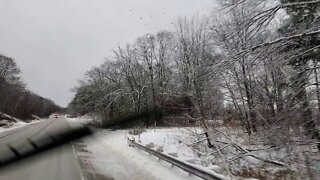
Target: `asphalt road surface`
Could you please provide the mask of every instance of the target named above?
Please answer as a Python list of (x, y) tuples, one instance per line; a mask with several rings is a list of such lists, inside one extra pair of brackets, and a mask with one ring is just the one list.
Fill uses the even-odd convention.
[[(44, 152), (11, 164), (0, 169), (0, 180), (69, 180), (81, 180), (82, 178), (78, 160), (77, 160), (73, 150), (71, 144), (66, 144), (66, 145)], [(58, 118), (56, 119), (50, 119), (42, 122), (17, 129), (0, 133), (0, 156), (10, 156), (9, 151), (4, 148), (3, 144), (9, 144), (22, 154), (33, 150), (34, 147), (25, 143), (20, 143), (28, 140), (26, 139), (32, 139), (35, 143), (41, 137), (49, 134), (53, 135), (56, 130), (69, 128), (68, 122), (63, 118)]]

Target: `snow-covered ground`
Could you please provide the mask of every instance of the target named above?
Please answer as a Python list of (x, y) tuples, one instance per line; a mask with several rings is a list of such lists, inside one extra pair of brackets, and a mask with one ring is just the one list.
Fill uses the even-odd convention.
[[(273, 145), (282, 137), (277, 136), (269, 142), (258, 134), (253, 136), (249, 136), (240, 129), (221, 127), (212, 130), (210, 138), (211, 142), (215, 141), (215, 145), (218, 147), (219, 151), (215, 148), (209, 148), (205, 136), (200, 128), (188, 127), (183, 128), (170, 128), (148, 129), (135, 137), (140, 140), (142, 144), (151, 144), (156, 147), (162, 147), (164, 152), (169, 153), (176, 153), (179, 158), (195, 164), (204, 166), (226, 176), (230, 173), (238, 177), (264, 179), (283, 179), (287, 178), (296, 179), (304, 179), (312, 177), (318, 177), (320, 168), (320, 158), (315, 143), (310, 144), (306, 141), (300, 140), (296, 137), (291, 136), (292, 144), (285, 144)], [(297, 141), (294, 142), (295, 137)], [(301, 142), (298, 144), (295, 142)]]
[(187, 180), (200, 179), (194, 176), (190, 176), (185, 172), (177, 168), (173, 168), (170, 164), (159, 160), (155, 157), (148, 154), (141, 150), (129, 147), (127, 143), (127, 131), (118, 130), (118, 131), (101, 130), (96, 132), (93, 136), (81, 140), (74, 143), (77, 157), (79, 158), (80, 164), (87, 172), (83, 173), (88, 176), (111, 177), (118, 180), (133, 179), (139, 180), (142, 179), (177, 180)]
[(26, 126), (28, 123), (18, 122), (14, 123), (11, 123), (13, 124), (5, 128), (4, 127), (0, 127), (0, 133), (3, 132), (19, 128)]
[(28, 123), (25, 122), (21, 120), (8, 115), (3, 113), (0, 113), (0, 123), (1, 121), (0, 132), (2, 132), (17, 129), (28, 125), (41, 122), (41, 120), (34, 120)]
[[(159, 161), (156, 157), (152, 156), (141, 150), (128, 146), (127, 139), (129, 135), (127, 130), (119, 130), (115, 131), (107, 130), (97, 130), (94, 135), (74, 142), (73, 145), (81, 166), (84, 171), (84, 176), (95, 178), (99, 177), (119, 179), (134, 179), (141, 180), (139, 179), (180, 180), (199, 180), (200, 178), (193, 176), (189, 176), (189, 174), (178, 168), (173, 167), (169, 164), (163, 161)], [(77, 122), (84, 124), (89, 123), (93, 119), (87, 116), (86, 117), (74, 118), (68, 118), (71, 125)], [(180, 153), (184, 155), (183, 157), (189, 157), (186, 159), (193, 159), (194, 155), (190, 149), (186, 148), (184, 149), (180, 149)], [(171, 149), (173, 153), (178, 149), (171, 146), (168, 150), (169, 153)], [(152, 139), (160, 139), (156, 137)]]
[(82, 124), (88, 124), (93, 121), (94, 121), (94, 118), (88, 115), (83, 116), (79, 117), (69, 118), (67, 114), (65, 117), (66, 117), (68, 121), (73, 122), (79, 123)]
[(13, 125), (7, 128), (0, 127), (0, 134), (1, 132), (10, 131), (16, 129), (17, 129), (30, 125), (34, 124), (39, 123), (42, 121), (40, 120), (34, 120), (28, 123), (23, 122), (19, 122), (13, 123)]
[[(99, 130), (92, 136), (74, 143), (75, 150), (84, 169), (89, 169), (89, 175), (96, 174), (106, 177), (111, 176), (117, 179), (198, 179), (189, 175), (183, 171), (177, 168), (172, 168), (169, 164), (162, 161), (159, 162), (154, 156), (149, 155), (141, 150), (129, 147), (127, 143), (127, 137), (133, 137), (138, 142), (144, 145), (160, 150), (162, 149), (163, 153), (175, 156), (180, 160), (187, 162), (196, 166), (201, 167), (227, 177), (231, 176), (235, 179), (246, 178), (269, 179), (307, 179), (311, 177), (319, 177), (320, 165), (320, 157), (316, 148), (316, 143), (310, 143), (301, 140), (297, 137), (291, 137), (291, 144), (277, 144), (277, 140), (281, 136), (273, 136), (276, 138), (270, 140), (264, 139), (269, 135), (257, 134), (250, 137), (239, 128), (220, 127), (213, 129), (210, 135), (211, 142), (214, 142), (215, 148), (209, 148), (206, 136), (201, 128), (191, 127), (186, 127), (182, 128), (163, 128), (140, 130), (121, 131)], [(79, 122), (83, 124), (90, 122), (93, 118), (85, 117), (69, 119), (70, 122)]]
[[(148, 144), (152, 143), (157, 147), (163, 148), (163, 152), (172, 154), (177, 153), (178, 157), (184, 160), (196, 160), (194, 159), (198, 157), (197, 156), (193, 149), (188, 146), (187, 145), (187, 144), (192, 143), (192, 139), (190, 138), (186, 132), (186, 129), (174, 128), (172, 128), (168, 129), (149, 129), (139, 135), (135, 136), (138, 141), (140, 140), (142, 144)], [(198, 130), (194, 128), (193, 128), (193, 130)]]
[(155, 150), (160, 148), (163, 149), (163, 153), (175, 155), (181, 160), (213, 172), (226, 177), (230, 176), (223, 168), (222, 164), (217, 164), (209, 163), (205, 163), (199, 154), (200, 152), (193, 148), (193, 144), (198, 141), (198, 135), (203, 134), (203, 130), (201, 128), (193, 127), (186, 127), (182, 128), (168, 128), (148, 129), (143, 132), (139, 135), (134, 136), (142, 144), (155, 146)]
[[(94, 135), (74, 142), (73, 145), (81, 166), (84, 171), (84, 176), (91, 178), (98, 178), (102, 177), (106, 178), (111, 177), (115, 179), (161, 179), (165, 180), (170, 179), (177, 180), (182, 179), (191, 180), (200, 178), (193, 176), (189, 176), (189, 174), (179, 168), (173, 167), (168, 163), (164, 161), (160, 161), (155, 157), (141, 150), (129, 146), (127, 142), (128, 137), (132, 137), (127, 130), (119, 130), (115, 131), (107, 130), (97, 130)], [(186, 143), (188, 137), (183, 135), (186, 133), (180, 129), (162, 129), (157, 131), (151, 130), (146, 131), (151, 133), (142, 133), (140, 137), (136, 136), (136, 140), (141, 139), (141, 144), (147, 145), (151, 142), (157, 144), (157, 147), (162, 146), (164, 147), (164, 153), (173, 155), (177, 154), (177, 158), (182, 161), (185, 161), (201, 168), (201, 163), (192, 149), (186, 145), (182, 143), (181, 138), (186, 138), (182, 140)], [(72, 126), (76, 123), (87, 124), (94, 120), (89, 116), (74, 118), (67, 118)], [(206, 167), (206, 170), (215, 174), (215, 172)], [(219, 170), (219, 166), (214, 166), (215, 170)]]

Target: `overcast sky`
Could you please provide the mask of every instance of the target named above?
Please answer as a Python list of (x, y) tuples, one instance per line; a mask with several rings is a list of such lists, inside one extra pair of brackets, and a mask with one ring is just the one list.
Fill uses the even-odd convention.
[(44, 97), (52, 99), (59, 105), (66, 106), (71, 100), (74, 94), (69, 90), (77, 85), (77, 81), (82, 78), (84, 73), (92, 67), (101, 64), (105, 57), (111, 56), (111, 50), (122, 44), (129, 42), (133, 42), (137, 37), (147, 33), (154, 33), (163, 29), (172, 29), (174, 20), (179, 16), (191, 16), (195, 14), (206, 14), (217, 8), (216, 0), (27, 0), (0, 0), (0, 53), (15, 59), (23, 72), (23, 78), (29, 89)]

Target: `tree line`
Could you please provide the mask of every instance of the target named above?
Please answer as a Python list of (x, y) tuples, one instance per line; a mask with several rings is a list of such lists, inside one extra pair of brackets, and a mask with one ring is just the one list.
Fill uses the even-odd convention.
[(138, 113), (146, 109), (157, 106), (179, 107), (185, 109), (181, 118), (172, 118), (168, 124), (180, 119), (179, 123), (186, 122), (197, 122), (207, 129), (210, 124), (211, 120), (222, 120), (225, 125), (235, 124), (243, 128), (249, 135), (266, 130), (271, 131), (275, 129), (279, 132), (285, 133), (293, 129), (298, 131), (303, 127), (303, 133), (320, 141), (320, 137), (317, 127), (320, 116), (319, 62), (320, 52), (320, 16), (320, 1), (296, 0), (281, 0), (274, 3), (264, 0), (255, 0), (233, 1), (223, 1), (223, 6), (218, 15), (209, 15), (205, 17), (179, 18), (175, 24), (175, 31), (161, 31), (155, 34), (147, 34), (137, 38), (135, 42), (115, 49), (112, 57), (106, 58), (103, 64), (88, 71), (78, 86), (74, 88), (76, 94), (69, 106), (77, 111), (83, 113), (94, 112), (101, 115), (105, 120), (109, 120), (126, 115), (133, 112)]
[(25, 85), (21, 79), (21, 71), (14, 59), (0, 54), (0, 112), (19, 118), (24, 120), (33, 119), (33, 115), (41, 117), (47, 117), (54, 112), (61, 110), (62, 109), (51, 100), (42, 97), (26, 89)]

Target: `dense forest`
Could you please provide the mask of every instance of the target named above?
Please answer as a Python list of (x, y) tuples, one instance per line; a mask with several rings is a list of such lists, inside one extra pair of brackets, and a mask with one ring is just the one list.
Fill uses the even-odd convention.
[(52, 113), (61, 110), (61, 107), (57, 106), (53, 101), (44, 98), (26, 89), (25, 85), (21, 79), (21, 71), (13, 58), (8, 57), (0, 54), (0, 112), (25, 120), (32, 119), (34, 115), (41, 117), (47, 117)]
[(320, 140), (317, 124), (319, 124), (320, 112), (319, 59), (320, 55), (320, 1), (295, 0), (268, 1), (264, 0), (246, 0), (242, 1), (223, 1), (223, 7), (220, 11), (204, 17), (180, 18), (176, 21), (174, 31), (161, 31), (155, 34), (147, 34), (137, 38), (135, 42), (116, 48), (112, 57), (106, 58), (103, 64), (88, 71), (83, 79), (75, 89), (76, 94), (70, 106), (77, 111), (84, 113), (93, 112), (102, 116), (105, 120), (109, 120), (156, 106), (174, 106), (187, 109), (183, 115), (161, 123), (186, 125), (191, 122), (196, 123), (207, 129), (214, 120), (221, 121), (228, 126), (240, 126), (249, 135), (268, 130), (271, 137), (275, 132), (284, 134), (296, 129), (298, 133), (302, 131), (310, 138)]

